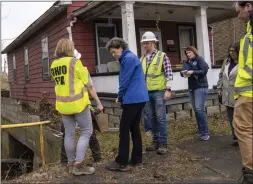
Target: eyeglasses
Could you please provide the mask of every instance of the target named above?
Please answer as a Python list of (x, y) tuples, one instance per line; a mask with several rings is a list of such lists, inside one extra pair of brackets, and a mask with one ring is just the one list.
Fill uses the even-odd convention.
[(153, 42), (142, 42), (142, 45), (148, 45), (152, 43)]

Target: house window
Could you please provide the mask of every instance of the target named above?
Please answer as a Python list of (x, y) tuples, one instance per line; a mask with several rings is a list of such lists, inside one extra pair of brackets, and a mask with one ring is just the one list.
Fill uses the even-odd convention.
[(116, 60), (106, 48), (106, 45), (110, 39), (116, 36), (116, 25), (112, 24), (108, 24), (98, 23), (96, 25), (96, 41), (97, 53), (98, 65), (105, 64), (106, 64), (111, 61), (116, 61)]
[(17, 80), (17, 76), (15, 75), (17, 75), (16, 66), (16, 61), (15, 54), (13, 54), (13, 80), (16, 81)]
[(43, 37), (41, 41), (42, 49), (42, 75), (43, 79), (50, 79), (49, 64), (49, 58), (48, 43), (48, 37)]
[(24, 69), (25, 79), (28, 80), (29, 80), (29, 68), (28, 53), (28, 49), (26, 46), (24, 49)]
[(192, 26), (179, 26), (179, 33), (180, 49), (180, 54), (181, 64), (185, 59), (186, 61), (186, 57), (184, 52), (187, 46), (195, 46), (194, 39), (194, 30)]

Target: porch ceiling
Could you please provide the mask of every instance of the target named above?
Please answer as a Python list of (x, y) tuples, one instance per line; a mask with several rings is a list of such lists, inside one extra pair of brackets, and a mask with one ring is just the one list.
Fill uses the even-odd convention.
[[(158, 15), (160, 15), (160, 21), (166, 21), (189, 22), (195, 22), (195, 13), (194, 9), (198, 6), (207, 6), (207, 15), (208, 23), (218, 22), (227, 19), (231, 18), (236, 17), (236, 13), (232, 6), (233, 2), (173, 2), (154, 2), (156, 3), (148, 2), (135, 2), (134, 7), (134, 15), (135, 19), (144, 20), (156, 20)], [(112, 1), (110, 2), (106, 2), (101, 2), (95, 9), (95, 7), (81, 14), (80, 15), (83, 20), (91, 20), (97, 18), (117, 18), (121, 19), (121, 7), (119, 6), (119, 2)]]

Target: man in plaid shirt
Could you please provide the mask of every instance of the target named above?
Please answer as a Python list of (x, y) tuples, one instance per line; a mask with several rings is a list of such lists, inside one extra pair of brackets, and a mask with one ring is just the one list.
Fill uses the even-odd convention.
[(141, 58), (142, 65), (145, 76), (147, 88), (149, 92), (149, 96), (150, 100), (145, 107), (145, 111), (147, 111), (148, 116), (152, 126), (153, 141), (151, 146), (146, 148), (147, 151), (153, 151), (157, 150), (158, 154), (167, 154), (167, 143), (168, 133), (166, 117), (166, 102), (171, 96), (171, 82), (173, 79), (173, 77), (170, 60), (165, 53), (160, 51), (156, 50), (156, 42), (158, 42), (155, 36), (152, 32), (145, 32), (142, 38), (141, 42), (146, 52)]

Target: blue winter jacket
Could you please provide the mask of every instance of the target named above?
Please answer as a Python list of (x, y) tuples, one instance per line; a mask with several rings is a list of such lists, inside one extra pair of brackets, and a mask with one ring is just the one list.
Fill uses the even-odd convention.
[(120, 64), (119, 83), (118, 101), (123, 103), (121, 104), (129, 104), (140, 103), (149, 101), (149, 99), (148, 92), (146, 86), (145, 79), (141, 63), (138, 57), (133, 53), (130, 50), (126, 49), (128, 50), (124, 50), (120, 58), (119, 59)]
[[(192, 90), (200, 88), (207, 88), (208, 86), (207, 75), (206, 77), (209, 68), (208, 64), (205, 61), (203, 57), (199, 56), (196, 57), (190, 61), (185, 61), (183, 67), (181, 71), (188, 70), (193, 70), (193, 74), (188, 78), (188, 86), (190, 90)], [(180, 71), (181, 76), (183, 76), (181, 72)]]

